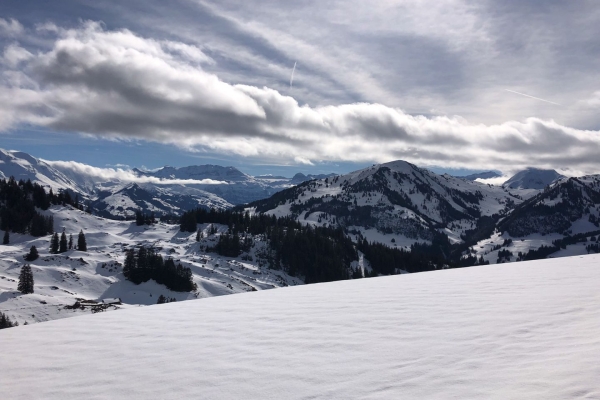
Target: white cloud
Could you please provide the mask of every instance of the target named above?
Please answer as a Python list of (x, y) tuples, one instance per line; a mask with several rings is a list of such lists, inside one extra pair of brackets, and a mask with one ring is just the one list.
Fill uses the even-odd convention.
[(10, 20), (2, 18), (0, 18), (0, 35), (11, 37), (15, 37), (19, 36), (24, 33), (24, 28), (20, 22), (16, 20), (11, 18)]
[(311, 160), (301, 157), (298, 156), (294, 158), (294, 160), (297, 164), (310, 165), (314, 165), (314, 164)]
[(134, 138), (173, 144), (192, 150), (209, 150), (276, 162), (294, 161), (302, 165), (325, 161), (383, 162), (402, 159), (418, 164), (456, 168), (512, 170), (530, 166), (545, 168), (570, 168), (586, 172), (597, 172), (600, 168), (600, 131), (569, 128), (554, 121), (534, 118), (497, 124), (472, 124), (460, 116), (429, 117), (409, 114), (400, 109), (372, 103), (357, 103), (314, 107), (298, 104), (296, 99), (269, 88), (227, 83), (203, 69), (203, 64), (214, 62), (198, 47), (144, 38), (127, 30), (107, 31), (98, 23), (86, 22), (80, 28), (60, 31), (52, 48), (22, 60), (29, 78), (36, 83), (27, 87), (14, 82), (4, 88), (0, 96), (0, 129), (27, 123), (68, 131), (90, 134), (111, 138)]
[(56, 161), (42, 160), (46, 163), (62, 171), (69, 170), (91, 178), (96, 179), (100, 182), (115, 180), (124, 182), (149, 183), (160, 185), (192, 185), (196, 184), (205, 185), (227, 185), (227, 182), (210, 179), (195, 180), (191, 179), (161, 179), (156, 177), (144, 176), (140, 176), (130, 170), (119, 168), (100, 168), (73, 161)]
[(477, 182), (481, 182), (481, 183), (494, 185), (499, 186), (501, 185), (508, 180), (512, 176), (506, 175), (504, 176), (503, 176), (492, 178), (485, 179), (479, 178), (476, 179)]
[(1, 62), (6, 65), (10, 68), (16, 68), (20, 63), (28, 60), (35, 56), (31, 53), (25, 49), (15, 44), (11, 44), (4, 49), (4, 52), (2, 57)]

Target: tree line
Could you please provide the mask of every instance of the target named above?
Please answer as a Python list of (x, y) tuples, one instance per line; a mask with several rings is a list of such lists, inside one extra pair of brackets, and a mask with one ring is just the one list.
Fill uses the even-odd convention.
[[(350, 266), (353, 261), (358, 259), (357, 249), (363, 252), (371, 263), (375, 274), (395, 274), (402, 270), (413, 272), (426, 271), (454, 265), (448, 261), (444, 255), (450, 245), (442, 236), (434, 238), (434, 245), (419, 244), (412, 247), (411, 251), (396, 249), (377, 243), (370, 243), (363, 238), (356, 246), (343, 229), (334, 227), (316, 227), (302, 224), (290, 217), (278, 217), (261, 214), (251, 215), (247, 212), (232, 210), (208, 210), (200, 208), (184, 213), (180, 220), (180, 230), (186, 232), (195, 232), (198, 224), (220, 224), (228, 226), (228, 234), (221, 234), (215, 247), (206, 249), (227, 257), (236, 257), (253, 245), (252, 236), (261, 235), (267, 240), (268, 248), (261, 256), (266, 260), (270, 268), (283, 270), (291, 276), (303, 276), (306, 283), (311, 283), (331, 281), (362, 277), (356, 270), (351, 270)], [(201, 234), (198, 230), (196, 240), (200, 239)]]
[(137, 253), (133, 248), (128, 250), (126, 256), (123, 269), (124, 276), (133, 283), (138, 284), (152, 279), (161, 284), (174, 291), (184, 292), (196, 290), (196, 284), (193, 282), (191, 269), (175, 263), (172, 258), (163, 259), (161, 255), (153, 248), (140, 247)]
[(0, 230), (4, 230), (3, 244), (10, 244), (10, 232), (27, 233), (37, 237), (44, 236), (54, 232), (54, 221), (52, 216), (46, 216), (40, 213), (36, 209), (46, 210), (52, 205), (70, 205), (81, 210), (85, 209), (76, 195), (74, 199), (68, 191), (62, 190), (56, 195), (51, 188), (46, 194), (45, 189), (39, 184), (21, 180), (17, 181), (13, 176), (8, 179), (0, 179)]

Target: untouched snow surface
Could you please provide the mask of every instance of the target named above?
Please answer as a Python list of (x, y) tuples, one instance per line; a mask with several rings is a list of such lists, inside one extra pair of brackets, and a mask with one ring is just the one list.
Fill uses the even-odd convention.
[(129, 398), (277, 399), (424, 398), (451, 399), (600, 399), (600, 255), (584, 256), (302, 286), (125, 310), (0, 330), (0, 387), (5, 398), (24, 399)]

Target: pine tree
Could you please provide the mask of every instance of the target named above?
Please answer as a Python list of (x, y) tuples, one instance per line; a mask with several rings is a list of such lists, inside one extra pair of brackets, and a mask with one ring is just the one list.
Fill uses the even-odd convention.
[(124, 263), (123, 272), (126, 278), (130, 278), (132, 274), (132, 271), (136, 268), (136, 264), (135, 253), (133, 248), (130, 248), (132, 249), (127, 250), (126, 258)]
[(50, 252), (54, 254), (58, 253), (59, 247), (59, 238), (57, 233), (55, 232), (52, 237), (51, 239)]
[(33, 261), (40, 257), (39, 256), (36, 246), (31, 246), (30, 251), (30, 252), (24, 257), (26, 261)]
[(72, 234), (69, 235), (68, 248), (69, 250), (73, 249), (73, 239)]
[(31, 268), (29, 264), (25, 264), (20, 271), (18, 287), (17, 288), (21, 293), (25, 294), (34, 293), (34, 281), (32, 272)]
[(0, 329), (10, 328), (11, 327), (16, 326), (19, 324), (17, 323), (13, 323), (6, 315), (1, 312), (0, 313)]
[(78, 246), (77, 246), (79, 251), (87, 251), (87, 245), (86, 241), (85, 236), (82, 230), (81, 230), (78, 237)]
[(142, 210), (137, 210), (136, 213), (136, 225), (139, 226), (144, 225), (145, 220), (144, 215), (141, 211)]
[(68, 244), (66, 234), (64, 230), (63, 231), (60, 238), (59, 248), (59, 252), (61, 253), (66, 252), (68, 248)]
[(10, 243), (9, 232), (7, 228), (5, 231), (5, 232), (3, 240), (3, 244), (6, 245), (8, 245)]

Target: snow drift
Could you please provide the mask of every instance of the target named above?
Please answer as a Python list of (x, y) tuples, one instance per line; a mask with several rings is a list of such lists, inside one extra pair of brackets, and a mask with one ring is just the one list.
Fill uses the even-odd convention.
[(118, 311), (7, 329), (0, 332), (0, 384), (6, 397), (15, 399), (36, 398), (52, 399), (79, 398), (203, 398), (208, 399), (385, 398), (529, 399), (600, 398), (600, 298), (598, 294), (600, 255), (584, 256), (302, 286)]

